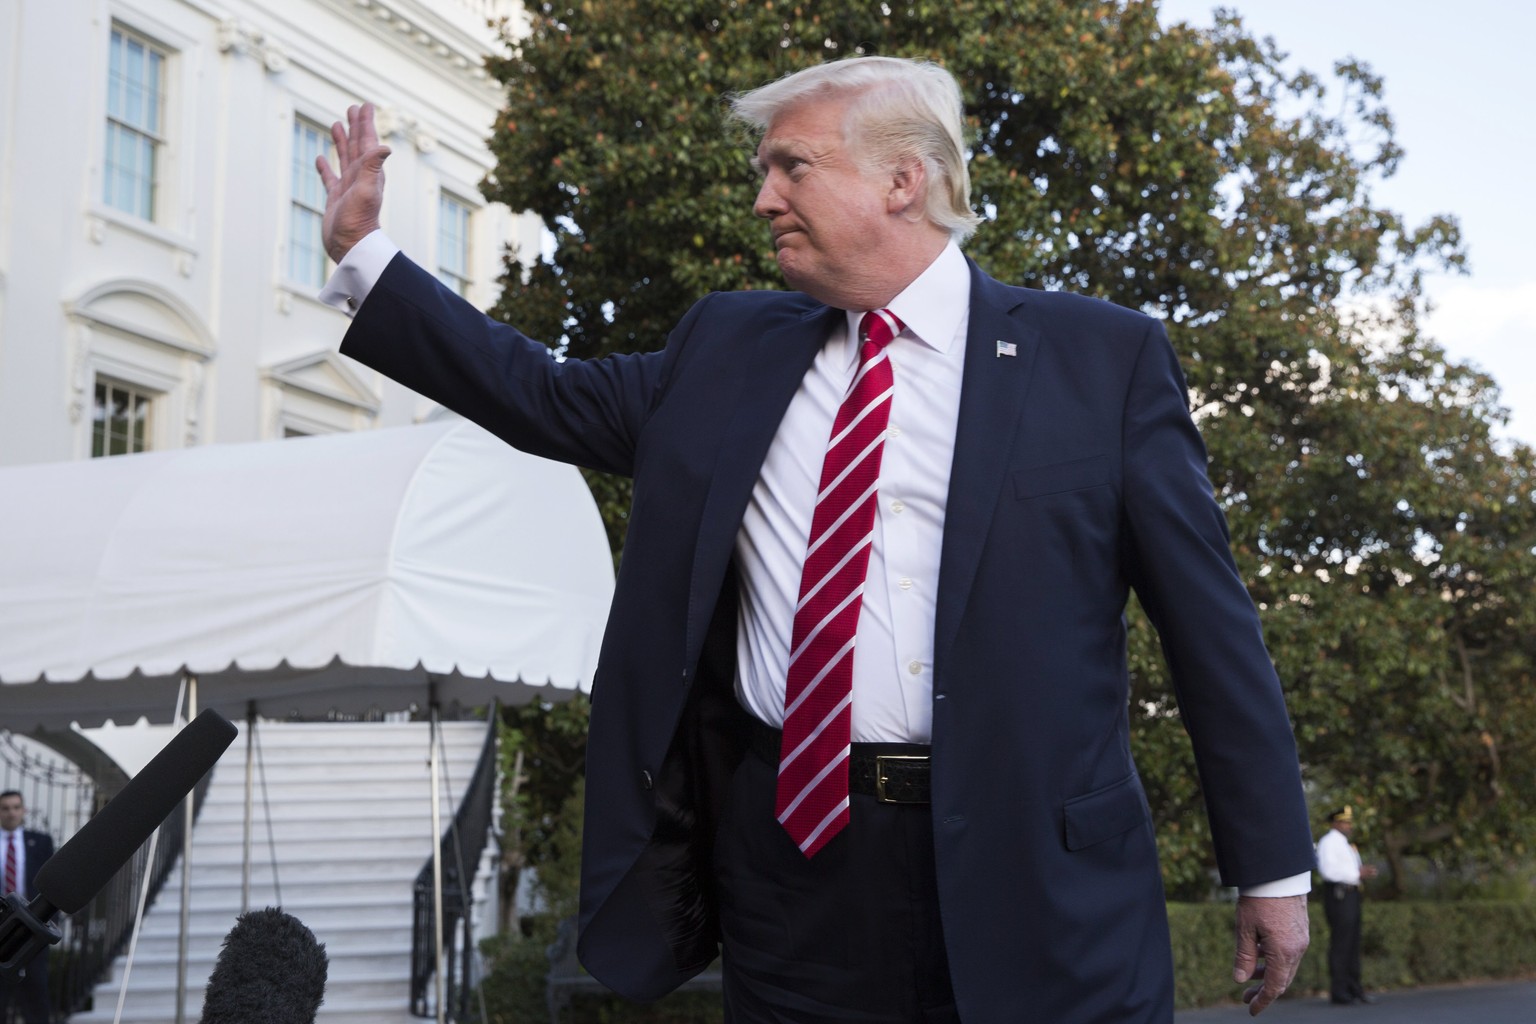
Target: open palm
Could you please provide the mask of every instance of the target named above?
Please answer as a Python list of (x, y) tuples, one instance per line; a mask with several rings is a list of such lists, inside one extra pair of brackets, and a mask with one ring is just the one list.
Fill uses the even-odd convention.
[(373, 104), (348, 107), (346, 128), (339, 122), (332, 124), (331, 132), (338, 158), (339, 170), (333, 170), (324, 154), (316, 158), (316, 166), (327, 195), (322, 224), (322, 240), (328, 255), (338, 264), (357, 242), (378, 227), (384, 187), (383, 164), (391, 150), (379, 142), (375, 126)]

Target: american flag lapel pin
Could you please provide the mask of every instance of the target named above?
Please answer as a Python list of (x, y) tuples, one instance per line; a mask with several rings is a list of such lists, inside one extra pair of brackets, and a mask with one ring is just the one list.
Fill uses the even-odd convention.
[(1017, 347), (1015, 343), (1006, 341), (1000, 339), (996, 341), (996, 356), (1000, 358), (1003, 357), (1015, 357), (1017, 353)]

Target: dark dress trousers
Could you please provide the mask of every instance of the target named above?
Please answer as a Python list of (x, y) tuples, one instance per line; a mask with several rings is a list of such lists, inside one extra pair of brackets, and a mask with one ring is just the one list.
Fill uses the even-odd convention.
[[(1160, 632), (1196, 755), (1224, 884), (1251, 885), (1310, 871), (1313, 855), (1293, 735), (1254, 607), (1236, 571), (1175, 356), (1158, 321), (1100, 301), (1001, 285), (972, 266), (971, 314), (941, 560), (934, 643), (932, 825), (941, 917), (959, 1015), (968, 1024), (1034, 1019), (1056, 1023), (1168, 1021), (1172, 1004), (1171, 954), (1150, 812), (1129, 751), (1124, 606), (1132, 586)], [(356, 316), (341, 350), (537, 455), (634, 477), (634, 508), (593, 690), (582, 877), (580, 957), (591, 972), (613, 989), (642, 1001), (661, 996), (714, 958), (719, 938), (710, 854), (723, 787), (743, 752), (741, 713), (732, 696), (736, 589), (732, 546), (767, 449), (796, 386), (843, 314), (797, 292), (711, 294), (683, 316), (662, 352), (560, 363), (541, 345), (475, 311), (402, 256), (396, 256)]]

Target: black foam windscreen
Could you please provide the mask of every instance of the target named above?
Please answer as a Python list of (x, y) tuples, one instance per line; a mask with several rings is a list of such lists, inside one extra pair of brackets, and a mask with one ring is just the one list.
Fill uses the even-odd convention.
[(329, 963), (324, 947), (301, 921), (274, 907), (241, 915), (226, 937), (206, 989), (201, 1024), (313, 1024), (323, 999)]
[(80, 911), (130, 858), (218, 760), (237, 735), (236, 727), (210, 708), (182, 729), (104, 808), (93, 817), (39, 869), (35, 884), (40, 896), (66, 915)]

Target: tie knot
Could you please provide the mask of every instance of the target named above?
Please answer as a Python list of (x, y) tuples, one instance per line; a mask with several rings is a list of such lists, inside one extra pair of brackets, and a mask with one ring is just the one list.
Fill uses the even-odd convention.
[(906, 326), (890, 309), (881, 309), (865, 313), (860, 325), (861, 340), (872, 342), (878, 350), (884, 347)]

